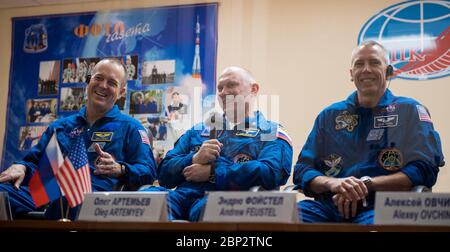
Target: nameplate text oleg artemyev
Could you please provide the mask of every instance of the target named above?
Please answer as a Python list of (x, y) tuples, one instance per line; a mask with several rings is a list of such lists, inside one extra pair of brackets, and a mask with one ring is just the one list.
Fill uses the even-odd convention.
[(288, 223), (296, 223), (298, 219), (296, 203), (296, 196), (294, 193), (278, 192), (223, 192), (209, 192), (206, 206), (202, 220), (206, 222), (255, 222)]
[(116, 221), (139, 222), (154, 222), (167, 221), (167, 192), (96, 192), (88, 194), (87, 195), (79, 213), (78, 220), (93, 221)]
[(411, 225), (429, 225), (450, 226), (450, 193), (425, 193), (403, 192), (377, 192), (375, 204), (375, 224), (386, 224), (390, 225), (394, 224)]

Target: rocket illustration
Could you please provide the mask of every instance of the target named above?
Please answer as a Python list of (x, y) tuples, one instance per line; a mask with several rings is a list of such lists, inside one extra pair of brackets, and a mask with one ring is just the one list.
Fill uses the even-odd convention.
[(192, 77), (200, 79), (201, 77), (200, 57), (199, 52), (200, 54), (200, 29), (199, 18), (197, 15), (196, 30), (195, 28), (196, 33), (195, 52), (193, 63), (192, 72)]

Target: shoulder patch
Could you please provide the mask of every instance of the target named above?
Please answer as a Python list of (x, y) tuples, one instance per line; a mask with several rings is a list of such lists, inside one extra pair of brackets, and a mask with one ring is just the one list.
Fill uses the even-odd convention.
[(419, 119), (421, 121), (429, 122), (432, 123), (431, 118), (429, 114), (427, 108), (422, 105), (416, 105), (418, 113)]
[(292, 141), (291, 139), (287, 133), (282, 127), (283, 126), (278, 126), (277, 129), (277, 135), (276, 133), (277, 138), (279, 138), (285, 141), (292, 147)]
[(148, 137), (147, 132), (144, 130), (138, 130), (142, 141), (142, 143), (149, 145), (150, 145), (150, 141)]

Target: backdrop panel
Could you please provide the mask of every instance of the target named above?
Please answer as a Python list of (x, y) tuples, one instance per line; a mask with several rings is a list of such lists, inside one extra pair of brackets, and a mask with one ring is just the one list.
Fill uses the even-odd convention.
[(165, 7), (31, 17), (13, 18), (12, 23), (12, 53), (5, 135), (1, 169), (9, 167), (14, 161), (22, 158), (38, 141), (41, 134), (52, 121), (76, 113), (85, 103), (85, 92), (87, 79), (96, 63), (101, 59), (107, 57), (116, 57), (124, 63), (127, 69), (127, 95), (117, 102), (121, 110), (139, 120), (148, 130), (149, 137), (156, 157), (160, 156), (173, 146), (173, 142), (193, 123), (194, 97), (212, 97), (215, 92), (217, 37), (217, 3), (209, 4), (189, 5)]

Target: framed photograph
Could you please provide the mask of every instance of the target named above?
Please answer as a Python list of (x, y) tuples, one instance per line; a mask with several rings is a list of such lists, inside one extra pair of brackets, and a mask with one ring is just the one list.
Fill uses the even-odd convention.
[(54, 61), (41, 61), (40, 64), (39, 69), (38, 92), (38, 96), (49, 96), (58, 94), (60, 67), (60, 63), (59, 59)]
[(85, 99), (85, 92), (86, 88), (84, 87), (62, 87), (61, 90), (60, 102), (59, 111), (64, 112), (73, 111), (77, 111), (84, 105), (85, 105), (86, 100)]
[(56, 98), (52, 99), (30, 99), (27, 101), (26, 110), (27, 123), (48, 123), (53, 122), (56, 118), (56, 113), (57, 99)]
[(155, 84), (164, 84), (173, 83), (175, 80), (175, 60), (161, 60), (157, 61), (144, 61), (142, 71), (142, 85)]
[(19, 149), (23, 151), (29, 150), (30, 149), (35, 145), (37, 144), (45, 130), (47, 129), (47, 126), (24, 126), (20, 128), (19, 141)]

